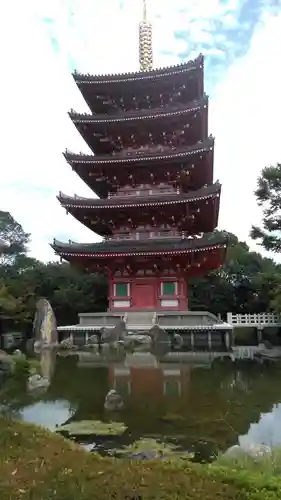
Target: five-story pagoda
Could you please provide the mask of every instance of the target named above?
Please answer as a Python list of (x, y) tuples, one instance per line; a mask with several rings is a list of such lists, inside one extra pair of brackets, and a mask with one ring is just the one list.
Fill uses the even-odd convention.
[(72, 168), (99, 198), (71, 197), (60, 193), (58, 198), (62, 206), (79, 221), (104, 238), (101, 243), (89, 244), (64, 243), (54, 240), (53, 247), (56, 253), (73, 264), (81, 264), (91, 272), (107, 273), (109, 283), (109, 308), (110, 312), (137, 311), (188, 311), (188, 281), (191, 276), (203, 275), (223, 264), (227, 242), (214, 232), (218, 220), (221, 185), (213, 182), (214, 139), (208, 135), (208, 99), (204, 92), (204, 60), (202, 54), (188, 63), (162, 69), (152, 70), (152, 28), (146, 17), (146, 9), (144, 0), (144, 18), (140, 25), (140, 72), (116, 75), (96, 76), (74, 73), (74, 79), (90, 109), (91, 114), (70, 113), (70, 118), (93, 152), (93, 155), (75, 154), (67, 151), (64, 156)]

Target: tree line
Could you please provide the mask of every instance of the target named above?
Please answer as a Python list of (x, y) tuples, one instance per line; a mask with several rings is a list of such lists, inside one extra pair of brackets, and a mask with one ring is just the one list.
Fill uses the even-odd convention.
[[(59, 324), (76, 324), (78, 312), (101, 312), (107, 310), (107, 281), (105, 277), (90, 273), (66, 263), (52, 262), (45, 263), (28, 256), (28, 245), (31, 237), (9, 212), (0, 211), (0, 332), (8, 328), (17, 328), (30, 330), (34, 318), (36, 301), (42, 297), (47, 298), (53, 306)], [(247, 244), (241, 241), (232, 233), (228, 233), (229, 245), (225, 262), (223, 267), (203, 278), (192, 279), (189, 285), (189, 309), (194, 310), (206, 310), (225, 318), (227, 312), (244, 313), (254, 313), (270, 311), (281, 311), (281, 266), (273, 260), (250, 250)], [(260, 227), (252, 226), (251, 237), (259, 242), (264, 249), (276, 252), (281, 252), (281, 164), (264, 168), (258, 180), (255, 195), (263, 213), (262, 223)], [(8, 242), (7, 246), (3, 246), (2, 242)]]

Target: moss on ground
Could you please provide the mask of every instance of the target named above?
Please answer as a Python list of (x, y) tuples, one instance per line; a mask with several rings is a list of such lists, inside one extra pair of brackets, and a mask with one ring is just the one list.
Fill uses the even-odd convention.
[(183, 499), (196, 500), (273, 500), (281, 498), (281, 478), (272, 474), (267, 468), (264, 473), (261, 468), (245, 469), (230, 465), (199, 465), (187, 463), (167, 462), (132, 462), (120, 459), (114, 460), (92, 455), (66, 439), (34, 426), (0, 417), (0, 500), (54, 500), (109, 500), (113, 498), (117, 500), (134, 499), (150, 500), (154, 499), (169, 500)]

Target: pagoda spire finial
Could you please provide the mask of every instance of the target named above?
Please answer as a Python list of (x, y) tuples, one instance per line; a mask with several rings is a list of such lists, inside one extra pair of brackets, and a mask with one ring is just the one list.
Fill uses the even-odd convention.
[(139, 25), (139, 65), (141, 71), (149, 71), (153, 69), (153, 60), (152, 37), (152, 24), (148, 21), (147, 12), (147, 1), (143, 0), (143, 18)]
[(147, 22), (147, 4), (146, 0), (143, 0), (143, 22)]

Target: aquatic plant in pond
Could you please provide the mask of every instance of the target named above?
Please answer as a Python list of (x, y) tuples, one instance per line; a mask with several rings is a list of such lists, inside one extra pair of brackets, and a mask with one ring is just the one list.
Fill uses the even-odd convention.
[(117, 450), (116, 451), (115, 455), (131, 459), (143, 460), (166, 459), (192, 459), (194, 455), (190, 453), (184, 451), (177, 445), (170, 443), (165, 443), (155, 439), (151, 438), (143, 438), (136, 441), (129, 445)]
[(107, 423), (99, 421), (89, 420), (83, 420), (85, 421), (72, 422), (68, 424), (62, 425), (56, 429), (56, 432), (66, 434), (70, 436), (117, 436), (123, 434), (127, 428), (123, 423), (117, 422), (111, 422)]

